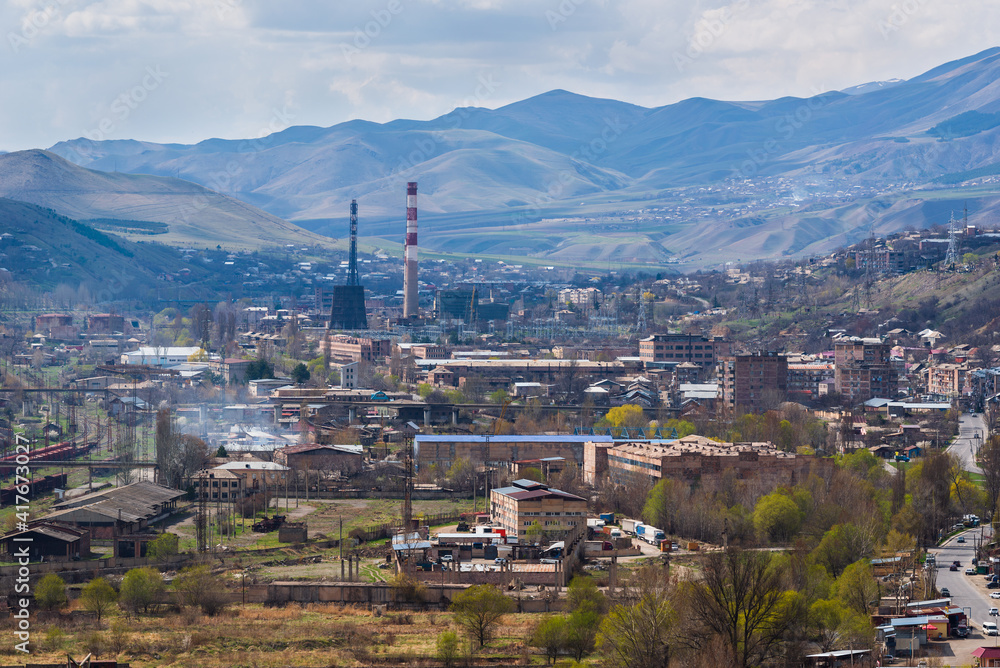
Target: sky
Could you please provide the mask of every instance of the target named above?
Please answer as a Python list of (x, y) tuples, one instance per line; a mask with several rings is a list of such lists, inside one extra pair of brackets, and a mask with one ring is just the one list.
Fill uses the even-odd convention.
[(0, 151), (42, 148), (73, 138), (193, 143), (210, 138), (256, 138), (292, 125), (329, 126), (352, 119), (386, 122), (398, 118), (430, 120), (463, 105), (495, 108), (554, 89), (655, 107), (698, 96), (730, 100), (752, 100), (811, 95), (873, 81), (912, 77), (945, 62), (974, 54), (1000, 44), (1000, 0), (734, 0), (139, 0), (6, 0), (0, 7), (3, 42), (0, 47)]

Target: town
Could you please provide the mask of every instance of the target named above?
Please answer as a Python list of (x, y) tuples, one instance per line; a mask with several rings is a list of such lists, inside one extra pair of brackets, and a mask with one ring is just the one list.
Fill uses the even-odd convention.
[[(574, 661), (589, 665), (884, 665), (897, 661), (1000, 662), (995, 644), (1000, 552), (988, 528), (1000, 495), (1000, 438), (995, 433), (1000, 395), (1000, 344), (995, 335), (1000, 234), (962, 223), (875, 239), (807, 260), (739, 265), (693, 274), (582, 274), (565, 267), (417, 259), (417, 183), (408, 185), (405, 258), (357, 252), (357, 204), (352, 205), (350, 248), (342, 262), (303, 246), (250, 254), (208, 249), (184, 251), (188, 263), (212, 264), (227, 300), (191, 298), (185, 283), (206, 281), (187, 270), (160, 276), (162, 287), (139, 295), (126, 285), (103, 301), (63, 283), (41, 291), (5, 272), (2, 348), (2, 579), (9, 627), (34, 661), (87, 653), (94, 665), (256, 666), (525, 664)], [(22, 243), (14, 232), (1, 235), (8, 255)]]

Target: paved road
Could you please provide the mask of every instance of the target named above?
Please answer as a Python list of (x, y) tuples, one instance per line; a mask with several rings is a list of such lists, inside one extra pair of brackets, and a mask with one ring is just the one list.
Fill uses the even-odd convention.
[(980, 413), (975, 416), (964, 414), (960, 416), (959, 434), (946, 451), (955, 456), (961, 461), (963, 469), (976, 473), (982, 473), (981, 469), (975, 464), (974, 456), (976, 448), (982, 445), (982, 441), (985, 437), (986, 428), (985, 421)]
[[(985, 589), (985, 577), (981, 575), (964, 575), (965, 568), (971, 567), (976, 541), (990, 536), (990, 528), (985, 526), (967, 530), (958, 535), (965, 537), (966, 543), (959, 543), (956, 536), (948, 540), (943, 546), (930, 551), (936, 555), (937, 565), (937, 589), (949, 588), (953, 605), (968, 609), (974, 630), (981, 631), (981, 623), (989, 619), (988, 613), (989, 607), (1000, 607), (1000, 600), (990, 599), (989, 593), (996, 590)], [(950, 571), (949, 566), (956, 560), (962, 562), (959, 571)]]

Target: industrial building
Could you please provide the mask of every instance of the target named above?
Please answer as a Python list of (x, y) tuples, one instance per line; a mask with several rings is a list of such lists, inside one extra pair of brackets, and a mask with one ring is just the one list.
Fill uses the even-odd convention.
[(523, 536), (525, 532), (536, 521), (541, 529), (546, 535), (563, 534), (585, 523), (587, 515), (587, 499), (552, 488), (543, 483), (522, 479), (513, 481), (510, 486), (491, 490), (490, 499), (490, 509), (491, 521), (505, 530), (510, 536)]

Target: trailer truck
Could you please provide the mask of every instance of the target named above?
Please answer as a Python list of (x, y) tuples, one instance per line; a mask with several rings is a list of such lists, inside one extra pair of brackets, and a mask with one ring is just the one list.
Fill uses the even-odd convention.
[(630, 535), (636, 535), (636, 527), (641, 524), (641, 521), (622, 518), (621, 523), (621, 528), (625, 534)]
[(665, 540), (665, 533), (658, 528), (643, 524), (639, 524), (636, 528), (636, 535), (646, 542), (654, 545), (658, 545), (660, 541)]

